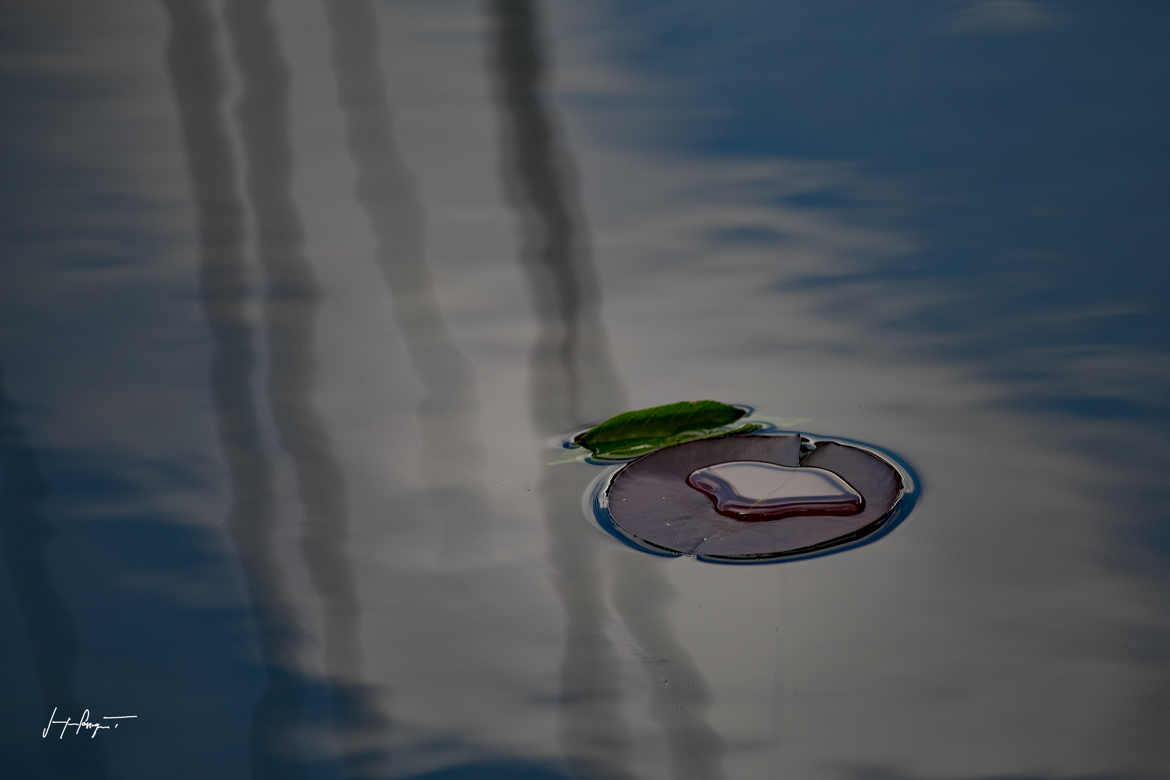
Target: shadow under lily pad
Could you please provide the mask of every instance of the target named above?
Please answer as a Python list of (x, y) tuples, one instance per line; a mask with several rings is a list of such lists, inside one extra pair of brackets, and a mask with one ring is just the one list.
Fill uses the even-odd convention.
[[(617, 530), (636, 541), (669, 552), (718, 559), (739, 560), (773, 558), (803, 554), (843, 544), (874, 532), (889, 518), (906, 487), (896, 467), (864, 448), (836, 442), (821, 442), (812, 451), (802, 454), (799, 434), (772, 435), (734, 435), (685, 443), (652, 452), (624, 466), (614, 477), (606, 492), (610, 517)], [(801, 514), (772, 520), (749, 522), (720, 514), (709, 496), (687, 483), (687, 477), (698, 469), (732, 461), (755, 461), (791, 467), (817, 467), (837, 474), (864, 498), (864, 506), (854, 514)]]

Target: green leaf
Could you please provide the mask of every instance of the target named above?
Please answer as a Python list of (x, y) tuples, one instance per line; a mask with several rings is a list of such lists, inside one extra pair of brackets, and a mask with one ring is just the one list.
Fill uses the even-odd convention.
[(709, 400), (675, 403), (622, 413), (607, 420), (574, 438), (574, 442), (591, 450), (595, 457), (613, 459), (631, 458), (664, 447), (700, 438), (746, 432), (761, 427), (751, 424), (732, 429), (727, 428), (747, 413), (745, 409)]

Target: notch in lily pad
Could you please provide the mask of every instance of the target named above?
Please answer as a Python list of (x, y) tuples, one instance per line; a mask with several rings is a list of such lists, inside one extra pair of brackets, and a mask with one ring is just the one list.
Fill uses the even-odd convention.
[(761, 425), (749, 424), (733, 427), (735, 423), (748, 413), (748, 409), (711, 400), (680, 402), (631, 411), (614, 416), (574, 437), (574, 443), (589, 449), (596, 458), (616, 460), (640, 456), (661, 448), (703, 438), (751, 432), (760, 429)]

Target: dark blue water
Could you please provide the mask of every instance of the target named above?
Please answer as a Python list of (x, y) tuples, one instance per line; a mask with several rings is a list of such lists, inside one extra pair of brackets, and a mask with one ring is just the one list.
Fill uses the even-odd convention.
[[(1166, 250), (1170, 236), (1169, 8), (1156, 3), (1028, 0), (868, 3), (637, 3), (161, 1), (5, 4), (0, 87), (4, 98), (0, 310), (0, 600), (6, 631), (0, 741), (6, 774), (24, 778), (657, 777), (942, 778), (1165, 778), (1170, 702), (1169, 327)], [(598, 466), (566, 460), (560, 442), (589, 423), (628, 408), (704, 397), (749, 404), (781, 427), (875, 443), (906, 460), (921, 484), (914, 512), (876, 542), (786, 565), (737, 567), (646, 555), (597, 531), (581, 508)], [(98, 734), (41, 735), (54, 707), (67, 716), (138, 715)]]

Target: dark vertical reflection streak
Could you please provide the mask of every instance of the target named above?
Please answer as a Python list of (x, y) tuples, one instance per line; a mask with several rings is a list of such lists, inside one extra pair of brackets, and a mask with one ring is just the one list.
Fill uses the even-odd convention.
[[(49, 491), (36, 458), (17, 426), (15, 411), (7, 396), (0, 372), (0, 492), (5, 510), (0, 529), (4, 543), (4, 559), (27, 627), (37, 649), (36, 666), (46, 704), (64, 692), (73, 692), (78, 638), (61, 594), (55, 588), (45, 560), (45, 551), (52, 533), (41, 509)], [(72, 700), (64, 699), (59, 703), (72, 706)]]
[(265, 0), (228, 0), (224, 6), (230, 46), (242, 77), (243, 93), (236, 109), (245, 153), (244, 179), (248, 203), (255, 218), (260, 262), (267, 283), (263, 309), (269, 356), (268, 397), (280, 443), (290, 457), (305, 518), (302, 548), (311, 580), (324, 607), (326, 672), (335, 680), (360, 678), (361, 670), (356, 592), (345, 555), (348, 513), (343, 476), (330, 436), (312, 398), (318, 374), (313, 347), (321, 290), (303, 248), (303, 226), (292, 197), (293, 156), (289, 134), (289, 72)]
[(710, 703), (710, 695), (702, 675), (686, 648), (679, 642), (666, 615), (666, 608), (676, 592), (655, 566), (663, 563), (655, 560), (646, 562), (630, 561), (615, 571), (615, 601), (624, 623), (644, 652), (650, 687), (652, 715), (663, 729), (668, 747), (673, 778), (717, 779), (723, 776), (721, 762), (725, 749), (721, 736), (706, 722), (705, 715)]
[[(496, 0), (493, 5), (496, 22), (496, 62), (499, 98), (506, 116), (505, 179), (509, 196), (519, 212), (524, 240), (522, 259), (529, 279), (533, 302), (542, 325), (534, 362), (534, 400), (542, 427), (586, 419), (623, 405), (622, 394), (598, 317), (599, 288), (580, 207), (576, 200), (577, 183), (572, 161), (560, 146), (559, 131), (543, 101), (546, 66), (538, 34), (538, 13), (532, 0)], [(591, 389), (587, 398), (581, 394), (585, 386)]]
[(471, 368), (451, 338), (437, 300), (425, 256), (425, 215), (414, 181), (397, 148), (386, 77), (379, 61), (379, 40), (375, 10), (370, 0), (327, 0), (324, 4), (329, 27), (331, 55), (345, 127), (348, 152), (357, 173), (355, 194), (375, 236), (378, 265), (389, 290), (394, 316), (425, 394), (418, 416), (428, 458), (425, 464), (428, 484), (448, 483), (433, 491), (444, 501), (428, 500), (427, 506), (439, 509), (448, 536), (457, 531), (458, 539), (444, 539), (444, 553), (484, 549), (487, 521), (482, 515), (474, 524), (448, 521), (482, 511), (487, 505), (475, 483), (474, 472), (480, 451), (472, 431), (471, 418), (474, 405)]
[[(49, 495), (49, 489), (35, 454), (17, 424), (17, 412), (6, 393), (3, 372), (0, 368), (0, 507), (4, 508), (0, 522), (0, 542), (3, 548), (3, 559), (34, 655), (34, 661), (42, 698), (38, 713), (46, 722), (53, 707), (60, 707), (61, 712), (77, 713), (84, 705), (78, 699), (75, 676), (78, 657), (79, 636), (64, 599), (54, 583), (47, 556), (47, 547), (54, 533), (42, 507)], [(107, 777), (104, 750), (87, 745), (80, 752), (77, 744), (60, 742), (51, 738), (43, 755), (33, 756), (42, 765), (25, 768), (29, 772), (84, 773), (93, 777)], [(19, 734), (21, 741), (38, 737), (30, 734)]]
[(429, 405), (445, 410), (461, 403), (470, 369), (449, 335), (438, 304), (424, 256), (424, 214), (412, 176), (396, 147), (385, 75), (378, 60), (379, 37), (374, 9), (369, 0), (328, 0), (324, 3), (329, 27), (332, 59), (346, 130), (348, 151), (357, 171), (356, 193), (377, 240), (377, 260), (392, 297), (395, 315), (406, 336), (406, 346), (427, 393)]
[[(503, 180), (521, 223), (521, 257), (540, 325), (531, 358), (530, 400), (534, 425), (545, 436), (566, 431), (584, 418), (578, 342), (582, 320), (594, 302), (595, 284), (588, 276), (588, 261), (569, 198), (574, 189), (567, 161), (554, 143), (554, 131), (542, 97), (544, 66), (537, 36), (535, 10), (530, 3), (499, 0), (492, 5), (495, 38), (493, 57), (497, 95), (502, 110)], [(604, 631), (606, 619), (601, 570), (594, 546), (583, 523), (563, 523), (560, 509), (577, 484), (575, 476), (564, 469), (544, 468), (539, 485), (557, 591), (567, 618), (561, 667), (560, 726), (562, 748), (575, 776), (613, 775), (629, 763), (630, 743), (622, 712), (622, 692), (615, 651)], [(610, 395), (621, 393), (615, 382), (597, 386)]]
[(236, 183), (237, 170), (222, 106), (226, 97), (225, 74), (216, 45), (215, 21), (208, 4), (200, 0), (164, 0), (171, 27), (167, 56), (171, 86), (180, 116), (190, 182), (195, 200), (199, 248), (199, 286), (201, 302), (212, 334), (212, 390), (220, 443), (228, 466), (231, 494), (227, 525), (241, 562), (259, 638), (261, 656), (269, 679), (253, 717), (250, 745), (253, 777), (287, 776), (292, 765), (287, 732), (279, 725), (293, 721), (305, 692), (296, 672), (296, 652), (302, 640), (271, 543), (276, 520), (273, 468), (264, 454), (259, 419), (251, 379), (256, 363), (245, 306), (247, 275), (245, 256), (244, 207)]
[[(624, 395), (614, 371), (599, 316), (600, 292), (589, 249), (572, 163), (544, 100), (546, 71), (536, 6), (531, 0), (497, 0), (493, 3), (498, 93), (504, 116), (504, 178), (522, 224), (522, 256), (541, 327), (532, 357), (533, 384), (531, 389), (534, 421), (543, 434), (565, 433), (589, 420), (622, 410)], [(568, 625), (562, 671), (562, 732), (568, 756), (604, 754), (618, 768), (628, 762), (629, 745), (619, 716), (621, 691), (615, 688), (619, 675), (612, 648), (604, 635), (605, 610), (600, 587), (603, 577), (584, 523), (566, 522), (564, 507), (576, 507), (568, 472), (547, 468), (540, 483), (552, 555)], [(675, 636), (663, 610), (674, 592), (652, 560), (617, 560), (615, 600), (630, 633), (647, 657), (652, 713), (666, 734), (674, 777), (719, 778), (723, 744), (703, 718), (709, 698), (699, 671)], [(586, 762), (575, 768), (590, 772)]]

